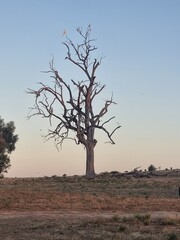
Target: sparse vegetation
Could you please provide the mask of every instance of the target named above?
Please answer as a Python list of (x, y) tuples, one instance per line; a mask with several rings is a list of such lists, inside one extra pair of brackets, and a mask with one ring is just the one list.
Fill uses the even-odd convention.
[(117, 229), (118, 232), (124, 232), (128, 229), (127, 228), (126, 226), (121, 224), (121, 225), (118, 226)]
[(134, 218), (141, 222), (145, 225), (148, 225), (149, 224), (151, 219), (151, 215), (149, 214), (137, 214), (133, 217), (136, 217)]
[(180, 224), (176, 223), (176, 227), (170, 227), (165, 230), (163, 226), (159, 222), (157, 218), (152, 217), (152, 221), (147, 225), (140, 221), (137, 222), (135, 218), (127, 215), (125, 223), (121, 213), (118, 217), (118, 221), (112, 221), (112, 217), (105, 215), (104, 216), (100, 213), (95, 216), (87, 215), (87, 213), (83, 215), (79, 214), (69, 215), (65, 213), (63, 214), (58, 214), (57, 212), (53, 214), (38, 215), (28, 215), (18, 216), (18, 222), (15, 216), (11, 216), (11, 218), (0, 218), (0, 223), (1, 235), (4, 239), (8, 239), (9, 235), (13, 239), (19, 240), (24, 239), (34, 239), (32, 240), (50, 239), (54, 240), (59, 239), (83, 239), (81, 240), (89, 239), (93, 240), (97, 239), (106, 240), (112, 239), (117, 240), (138, 240), (142, 239), (147, 240), (147, 239), (152, 240), (177, 240), (180, 234), (179, 230)]
[[(118, 240), (138, 240), (142, 239), (157, 240), (177, 240), (180, 236), (180, 211), (179, 198), (177, 191), (179, 184), (180, 171), (176, 171), (175, 176), (169, 175), (165, 177), (137, 178), (132, 177), (130, 178), (116, 176), (116, 178), (110, 174), (96, 176), (95, 180), (80, 176), (64, 177), (46, 177), (42, 178), (10, 179), (6, 178), (0, 179), (0, 230), (2, 239), (31, 240), (43, 240), (47, 239), (55, 240), (60, 239), (64, 240), (71, 239), (83, 240), (88, 239), (95, 240), (99, 239), (107, 240), (111, 239)], [(148, 198), (143, 197), (145, 192), (148, 193)], [(169, 186), (167, 189), (167, 182)]]
[(174, 233), (170, 233), (169, 236), (168, 240), (178, 240), (178, 238), (176, 234)]
[(169, 217), (164, 218), (160, 219), (160, 224), (164, 225), (165, 226), (171, 226), (176, 225), (179, 220), (180, 223), (180, 219), (173, 218)]

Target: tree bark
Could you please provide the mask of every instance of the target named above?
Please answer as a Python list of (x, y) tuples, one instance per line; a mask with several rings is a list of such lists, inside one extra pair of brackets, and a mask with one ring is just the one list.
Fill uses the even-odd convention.
[(94, 163), (94, 144), (92, 141), (90, 144), (89, 142), (86, 146), (86, 176), (89, 178), (93, 178), (95, 176)]

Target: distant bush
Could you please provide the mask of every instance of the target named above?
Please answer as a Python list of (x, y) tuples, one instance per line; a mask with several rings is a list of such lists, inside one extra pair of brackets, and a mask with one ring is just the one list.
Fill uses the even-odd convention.
[(148, 171), (156, 171), (156, 167), (155, 166), (151, 164), (148, 168)]

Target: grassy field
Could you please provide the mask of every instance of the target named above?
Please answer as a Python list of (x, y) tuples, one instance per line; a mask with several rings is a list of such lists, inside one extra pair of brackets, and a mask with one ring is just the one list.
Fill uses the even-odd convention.
[(15, 240), (20, 240), (29, 239), (38, 240), (45, 239), (49, 240), (62, 239), (115, 239), (138, 239), (176, 240), (180, 238), (180, 198), (179, 194), (180, 180), (180, 170), (161, 172), (157, 175), (145, 176), (140, 175), (135, 177), (130, 174), (123, 175), (119, 174), (110, 174), (106, 173), (99, 175), (93, 179), (87, 179), (81, 176), (65, 177), (59, 177), (55, 176), (51, 177), (35, 178), (0, 178), (0, 239)]

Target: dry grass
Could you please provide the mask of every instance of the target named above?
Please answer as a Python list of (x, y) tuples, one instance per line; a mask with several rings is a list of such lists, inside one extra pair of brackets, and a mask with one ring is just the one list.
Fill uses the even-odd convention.
[[(32, 239), (37, 240), (45, 239), (49, 240), (62, 239), (137, 239), (145, 239), (172, 240), (180, 239), (180, 220), (179, 215), (169, 214), (172, 212), (180, 213), (180, 200), (179, 193), (180, 175), (173, 176), (145, 178), (123, 177), (114, 177), (108, 175), (104, 176), (99, 176), (94, 179), (88, 179), (76, 176), (72, 177), (56, 177), (32, 178), (20, 179), (16, 178), (12, 179), (8, 178), (0, 179), (0, 231), (2, 239), (13, 239), (17, 240)], [(158, 215), (158, 211), (166, 211), (165, 215)]]
[(35, 240), (44, 239), (51, 240), (62, 239), (78, 239), (76, 240), (85, 239), (91, 239), (93, 240), (98, 239), (107, 240), (112, 239), (116, 240), (120, 239), (125, 240), (139, 240), (143, 239), (156, 240), (163, 240), (170, 239), (169, 236), (176, 236), (172, 239), (179, 239), (180, 235), (180, 219), (174, 218), (169, 219), (154, 218), (149, 214), (141, 214), (123, 217), (117, 214), (108, 218), (102, 215), (98, 217), (79, 216), (69, 217), (60, 215), (46, 216), (33, 216), (35, 215), (6, 218), (0, 218), (1, 239), (14, 239), (18, 240), (31, 239)]
[(124, 178), (100, 178), (89, 180), (83, 177), (69, 177), (65, 178), (61, 177), (55, 177), (51, 178), (37, 178), (17, 179), (19, 178), (11, 179), (5, 178), (0, 180), (0, 209), (15, 210), (21, 209), (21, 211), (30, 209), (33, 210), (53, 210), (57, 209), (82, 210), (98, 210), (131, 212), (132, 211), (142, 212), (145, 211), (180, 211), (179, 196), (178, 197), (179, 185), (179, 177), (175, 177), (143, 178), (139, 179), (133, 178), (128, 179)]

